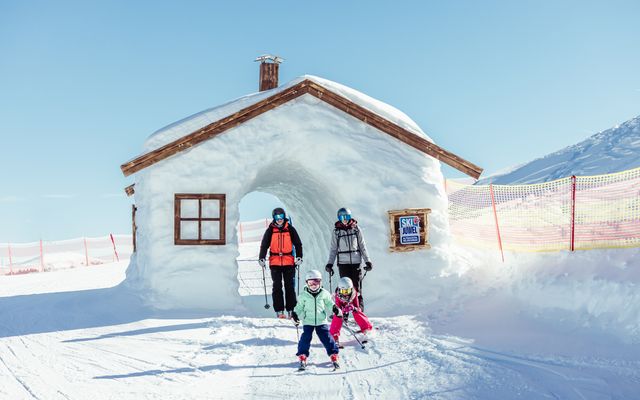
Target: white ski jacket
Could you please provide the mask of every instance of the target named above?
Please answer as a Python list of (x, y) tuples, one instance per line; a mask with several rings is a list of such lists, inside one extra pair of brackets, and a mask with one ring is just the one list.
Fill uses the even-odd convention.
[(340, 221), (336, 222), (332, 235), (329, 258), (326, 264), (333, 264), (337, 257), (337, 264), (360, 264), (363, 262), (370, 262), (370, 258), (368, 254), (364, 237), (361, 228), (358, 226), (357, 221), (352, 219), (345, 227)]

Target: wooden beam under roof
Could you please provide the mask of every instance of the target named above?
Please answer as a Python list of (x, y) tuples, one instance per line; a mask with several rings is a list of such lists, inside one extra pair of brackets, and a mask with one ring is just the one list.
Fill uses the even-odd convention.
[(444, 149), (422, 137), (392, 122), (311, 80), (306, 79), (293, 86), (208, 125), (148, 153), (142, 155), (122, 165), (121, 169), (124, 175), (128, 176), (160, 161), (218, 135), (251, 119), (307, 93), (374, 127), (387, 134), (449, 165), (474, 178), (478, 179), (482, 172), (482, 168)]

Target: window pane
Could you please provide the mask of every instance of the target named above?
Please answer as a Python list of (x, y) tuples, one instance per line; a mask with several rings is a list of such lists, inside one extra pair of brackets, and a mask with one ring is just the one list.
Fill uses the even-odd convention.
[(187, 240), (191, 239), (194, 240), (198, 239), (198, 221), (181, 221), (180, 226), (180, 239)]
[(219, 221), (202, 221), (202, 239), (213, 240), (220, 239), (220, 225)]
[(220, 214), (219, 210), (220, 210), (220, 200), (202, 199), (202, 218), (219, 218)]
[(181, 213), (180, 218), (198, 218), (198, 199), (182, 199), (181, 202)]

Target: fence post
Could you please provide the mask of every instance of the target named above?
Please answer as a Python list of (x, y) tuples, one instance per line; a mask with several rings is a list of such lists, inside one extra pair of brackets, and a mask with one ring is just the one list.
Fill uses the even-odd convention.
[(575, 248), (575, 213), (576, 191), (576, 176), (572, 175), (571, 179), (572, 185), (571, 190), (572, 194), (571, 199), (571, 222), (570, 243), (570, 251), (574, 252)]
[(495, 197), (494, 195), (493, 184), (489, 184), (491, 199), (494, 216), (495, 223), (497, 236), (499, 247), (500, 250), (503, 263), (504, 263), (504, 257), (502, 244), (497, 215)]
[(10, 275), (12, 275), (13, 274), (12, 269), (12, 256), (10, 243), (8, 243), (8, 253), (9, 257)]
[(240, 243), (244, 243), (243, 238), (243, 231), (242, 222), (239, 222), (239, 227), (240, 239)]
[(86, 237), (84, 237), (84, 246), (85, 252), (86, 266), (89, 266), (88, 255), (88, 251), (87, 246)]
[(43, 243), (41, 238), (40, 241), (40, 255), (41, 267), (41, 271), (44, 272), (44, 268), (43, 253)]
[(113, 246), (113, 248), (116, 260), (119, 262), (119, 259), (118, 254), (116, 248), (115, 242), (112, 234), (110, 234), (110, 236)]

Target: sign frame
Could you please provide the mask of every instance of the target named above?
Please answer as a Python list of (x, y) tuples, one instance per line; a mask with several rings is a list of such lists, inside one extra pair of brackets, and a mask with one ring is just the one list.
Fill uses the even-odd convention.
[[(431, 208), (406, 208), (408, 209), (396, 210), (391, 210), (387, 211), (389, 220), (390, 234), (390, 245), (389, 250), (392, 252), (402, 252), (413, 251), (423, 249), (430, 249), (431, 247), (428, 241), (429, 231), (429, 222), (428, 217), (431, 212)], [(399, 222), (402, 217), (418, 217), (419, 221), (419, 242), (414, 244), (403, 244), (400, 242), (401, 236), (399, 229)]]

